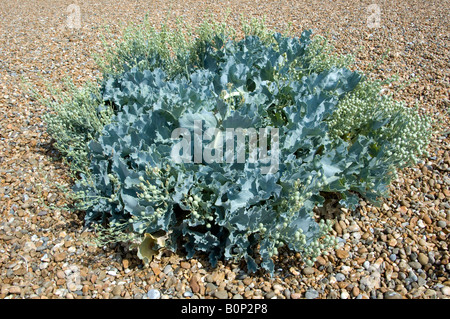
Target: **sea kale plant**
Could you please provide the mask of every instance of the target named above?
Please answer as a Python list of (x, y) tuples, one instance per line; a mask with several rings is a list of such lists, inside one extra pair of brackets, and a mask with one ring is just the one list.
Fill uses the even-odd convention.
[[(81, 135), (72, 146), (66, 137), (64, 149), (78, 147), (87, 161), (84, 170), (79, 170), (74, 189), (85, 213), (86, 226), (100, 225), (118, 235), (114, 239), (141, 238), (139, 256), (147, 261), (161, 248), (173, 250), (184, 248), (189, 259), (197, 252), (206, 253), (214, 267), (219, 259), (245, 260), (249, 271), (255, 271), (260, 267), (270, 272), (274, 270), (273, 258), (282, 246), (300, 254), (308, 264), (337, 242), (329, 233), (332, 224), (314, 216), (314, 209), (323, 205), (328, 196), (336, 196), (343, 207), (354, 209), (361, 197), (375, 203), (388, 194), (388, 187), (397, 170), (414, 163), (426, 150), (430, 132), (430, 120), (381, 92), (381, 84), (371, 80), (360, 71), (351, 70), (351, 60), (328, 54), (322, 39), (312, 37), (310, 31), (303, 31), (298, 37), (270, 31), (254, 21), (244, 26), (244, 36), (239, 38), (222, 24), (204, 24), (194, 33), (149, 29), (133, 34), (108, 52), (102, 64), (103, 77), (98, 84), (98, 93), (90, 97), (99, 107), (89, 114), (104, 119), (77, 124), (96, 125), (89, 130), (77, 130), (60, 124), (72, 120), (61, 107), (46, 118), (54, 138)], [(70, 134), (58, 134), (57, 125), (63, 130), (71, 130)]]

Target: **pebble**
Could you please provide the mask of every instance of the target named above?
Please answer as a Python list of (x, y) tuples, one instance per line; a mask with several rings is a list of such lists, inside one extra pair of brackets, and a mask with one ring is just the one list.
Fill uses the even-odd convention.
[(347, 228), (349, 232), (358, 232), (360, 230), (360, 226), (359, 228), (358, 224), (355, 223), (351, 225)]
[(20, 287), (16, 286), (13, 286), (9, 288), (9, 293), (14, 294), (21, 294), (22, 290)]
[(364, 260), (363, 267), (367, 270), (368, 270), (370, 266), (370, 262), (366, 260), (365, 262)]
[(200, 291), (200, 287), (198, 277), (195, 275), (194, 274), (189, 282), (190, 287), (194, 293), (198, 293)]
[(214, 284), (209, 282), (209, 283), (206, 284), (206, 292), (211, 292), (215, 291), (218, 287)]
[(171, 272), (172, 272), (172, 267), (169, 263), (169, 265), (166, 265), (163, 270), (163, 273), (167, 275), (168, 274)]
[(422, 266), (420, 262), (412, 261), (414, 262), (409, 262), (409, 264), (413, 269), (417, 270), (422, 268)]
[(117, 285), (113, 288), (112, 292), (114, 296), (120, 296), (123, 290), (124, 290), (124, 286), (122, 285)]
[(349, 299), (350, 297), (349, 293), (345, 290), (344, 289), (341, 293), (341, 299)]
[(182, 295), (185, 297), (192, 297), (194, 294), (192, 292), (188, 291), (187, 291)]
[(290, 299), (301, 299), (302, 295), (303, 294), (299, 293), (295, 292), (296, 293), (290, 293)]
[(228, 295), (227, 291), (220, 289), (218, 290), (216, 290), (214, 294), (218, 299), (228, 299)]
[(188, 262), (181, 262), (180, 264), (181, 268), (185, 269), (189, 269), (191, 268), (191, 264)]
[[(315, 299), (319, 297), (319, 293), (314, 289), (313, 288), (309, 288), (306, 292), (305, 294), (305, 298), (308, 299)], [(293, 295), (290, 296), (293, 297)], [(295, 299), (294, 297), (293, 299)]]
[(423, 215), (423, 220), (424, 220), (426, 224), (431, 225), (432, 223), (432, 221), (430, 217), (426, 214)]
[(423, 253), (419, 253), (418, 257), (418, 261), (422, 266), (426, 266), (428, 264), (429, 260), (428, 256)]
[(147, 294), (147, 297), (150, 299), (159, 299), (161, 298), (161, 294), (159, 290), (155, 289), (150, 289)]
[(420, 276), (417, 277), (417, 282), (420, 288), (421, 287), (423, 286), (426, 285), (427, 282), (426, 279)]
[(447, 225), (446, 221), (442, 220), (440, 220), (437, 222), (437, 226), (438, 226), (442, 228), (446, 228)]
[(251, 277), (247, 277), (243, 279), (243, 283), (247, 286), (248, 286), (252, 283), (252, 279)]
[(67, 253), (63, 252), (62, 253), (58, 253), (54, 255), (54, 261), (56, 262), (60, 262), (66, 259), (67, 255)]
[(402, 299), (402, 296), (396, 292), (392, 291), (388, 291), (386, 292), (385, 292), (383, 296), (384, 296), (384, 299)]
[(64, 279), (66, 275), (65, 275), (64, 271), (60, 270), (59, 269), (56, 273), (57, 277), (60, 279)]
[(412, 280), (414, 282), (418, 280), (418, 278), (416, 274), (412, 271), (409, 272), (409, 276), (408, 278)]
[(322, 266), (326, 265), (326, 261), (322, 256), (318, 256), (316, 259), (316, 262), (321, 266)]
[(441, 288), (442, 293), (446, 296), (450, 296), (450, 286), (445, 286)]
[(345, 280), (345, 275), (344, 275), (341, 273), (337, 273), (335, 276), (336, 280), (338, 281), (336, 282), (341, 282)]
[(284, 295), (286, 298), (287, 299), (291, 299), (291, 292), (289, 288), (286, 288), (284, 291)]
[(336, 249), (336, 251), (335, 252), (337, 257), (341, 259), (344, 259), (349, 257), (349, 253), (346, 251), (342, 249)]
[(356, 286), (354, 286), (352, 290), (352, 294), (355, 298), (356, 297), (360, 296), (360, 289)]
[(308, 276), (309, 275), (315, 274), (313, 273), (315, 272), (314, 268), (310, 267), (305, 267), (303, 270), (303, 274)]
[(328, 297), (331, 299), (338, 299), (339, 297), (338, 293), (334, 290), (333, 289), (329, 291)]
[(265, 295), (265, 299), (269, 299), (276, 298), (275, 292), (271, 291), (269, 292)]

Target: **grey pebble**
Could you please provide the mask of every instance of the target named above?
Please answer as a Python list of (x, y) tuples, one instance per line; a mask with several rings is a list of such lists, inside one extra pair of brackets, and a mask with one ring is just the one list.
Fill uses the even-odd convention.
[(335, 277), (338, 282), (344, 281), (345, 279), (345, 275), (344, 275), (341, 273), (337, 273)]
[(412, 254), (411, 253), (411, 247), (410, 246), (406, 246), (405, 249), (405, 253), (408, 255)]
[(415, 270), (417, 270), (421, 268), (422, 266), (419, 262), (415, 261), (411, 262), (409, 262), (409, 265)]
[(247, 274), (243, 272), (242, 272), (238, 274), (235, 279), (238, 280), (242, 280), (246, 278), (247, 276)]
[(284, 294), (287, 299), (290, 299), (291, 297), (291, 293), (290, 288), (289, 290), (288, 288), (284, 290)]
[(212, 283), (210, 282), (208, 282), (205, 287), (206, 287), (207, 291), (208, 291), (208, 290), (212, 292), (213, 291), (215, 291), (218, 287)]
[(44, 243), (44, 244), (36, 248), (36, 251), (39, 252), (44, 250), (48, 248), (46, 243)]
[(185, 297), (192, 297), (194, 295), (191, 291), (187, 291), (182, 295)]
[(310, 289), (309, 288), (305, 294), (305, 298), (308, 299), (315, 299), (319, 297), (319, 294), (315, 289), (311, 288)]
[(269, 292), (265, 295), (265, 299), (271, 299), (276, 296), (275, 293), (276, 292), (271, 291)]
[(395, 261), (397, 258), (396, 254), (391, 254), (389, 257), (389, 258), (391, 261)]
[(442, 228), (446, 228), (447, 225), (446, 221), (442, 220), (440, 220), (437, 222), (437, 226), (438, 226)]
[(421, 287), (425, 285), (426, 285), (427, 282), (426, 279), (425, 279), (420, 276), (419, 276), (417, 281), (419, 286)]
[(173, 273), (172, 269), (173, 270), (171, 265), (170, 264), (165, 266), (163, 271), (165, 275), (166, 274), (167, 275), (168, 273), (172, 271), (172, 273)]
[(409, 276), (408, 278), (415, 282), (419, 279), (418, 278), (416, 274), (412, 271), (410, 271)]
[(303, 269), (303, 273), (306, 275), (310, 275), (314, 274), (314, 268), (310, 267), (307, 267)]
[(435, 259), (435, 255), (433, 251), (431, 251), (428, 253), (429, 261), (430, 264), (434, 264), (436, 262)]

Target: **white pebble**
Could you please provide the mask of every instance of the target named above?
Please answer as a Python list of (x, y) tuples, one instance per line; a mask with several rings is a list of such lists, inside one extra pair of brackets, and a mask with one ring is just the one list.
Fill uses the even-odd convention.
[(447, 296), (450, 296), (450, 288), (449, 286), (445, 286), (441, 288), (442, 293)]
[(360, 240), (361, 238), (361, 234), (358, 232), (353, 232), (352, 235), (352, 237), (356, 239), (356, 240)]
[(350, 266), (344, 265), (341, 267), (341, 271), (340, 269), (341, 273), (342, 273), (346, 275), (347, 275), (351, 272), (352, 268)]
[(281, 284), (276, 284), (271, 287), (275, 290), (282, 291), (284, 290), (283, 286), (279, 285)]
[(148, 298), (151, 299), (160, 299), (161, 295), (162, 294), (158, 291), (160, 290), (154, 289), (150, 289), (147, 294)]
[(370, 262), (366, 260), (363, 264), (363, 267), (367, 270), (368, 270), (370, 266)]
[(348, 292), (345, 290), (344, 289), (341, 293), (341, 299), (348, 299), (350, 297)]

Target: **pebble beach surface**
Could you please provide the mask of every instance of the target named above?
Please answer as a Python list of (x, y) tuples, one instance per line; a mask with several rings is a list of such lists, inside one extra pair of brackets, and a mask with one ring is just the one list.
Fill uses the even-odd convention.
[[(0, 298), (50, 299), (55, 298), (74, 299), (78, 298), (99, 299), (121, 298), (140, 299), (379, 299), (450, 299), (449, 258), (450, 204), (450, 173), (449, 20), (450, 2), (441, 0), (423, 1), (377, 1), (375, 8), (370, 1), (248, 1), (185, 1), (59, 0), (2, 0), (0, 10)], [(63, 78), (70, 77), (77, 85), (99, 76), (92, 55), (102, 53), (100, 34), (108, 27), (108, 41), (119, 37), (125, 23), (142, 21), (145, 14), (157, 27), (169, 16), (179, 16), (192, 25), (200, 23), (206, 13), (221, 19), (229, 9), (227, 22), (237, 27), (241, 16), (264, 18), (269, 27), (283, 29), (289, 21), (296, 33), (308, 28), (332, 40), (338, 53), (354, 53), (358, 68), (372, 71), (380, 80), (398, 74), (398, 79), (386, 90), (396, 90), (395, 97), (412, 106), (418, 101), (420, 111), (433, 117), (435, 133), (429, 148), (429, 156), (415, 166), (402, 171), (390, 187), (391, 195), (379, 208), (364, 202), (354, 211), (324, 207), (322, 215), (334, 221), (333, 233), (339, 238), (339, 246), (317, 260), (312, 267), (306, 267), (298, 254), (280, 250), (273, 277), (263, 273), (247, 273), (244, 263), (221, 262), (213, 269), (203, 256), (188, 261), (182, 253), (167, 253), (145, 267), (136, 256), (136, 251), (121, 245), (98, 247), (91, 245), (92, 233), (83, 230), (83, 217), (65, 208), (70, 202), (66, 195), (71, 182), (67, 166), (63, 164), (54, 150), (41, 118), (46, 109), (30, 96), (27, 87), (46, 93), (46, 80), (58, 86)]]

